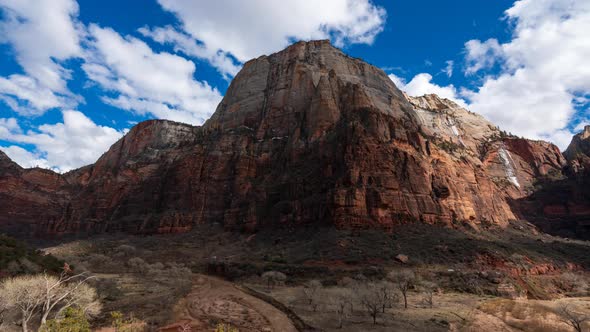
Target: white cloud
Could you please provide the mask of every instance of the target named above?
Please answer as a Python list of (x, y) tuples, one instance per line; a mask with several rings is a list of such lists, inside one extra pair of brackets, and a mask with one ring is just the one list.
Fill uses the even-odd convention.
[(20, 133), (21, 131), (20, 127), (18, 124), (17, 120), (14, 118), (0, 118), (0, 139), (7, 137), (13, 133)]
[(20, 148), (15, 146), (2, 148), (8, 155), (24, 167), (39, 166), (53, 169), (57, 171), (63, 172), (95, 162), (112, 144), (122, 136), (123, 132), (109, 127), (97, 125), (82, 113), (74, 110), (62, 111), (63, 117), (63, 122), (54, 124), (44, 124), (35, 129), (24, 132), (14, 118), (0, 119), (0, 139), (19, 144), (29, 144), (35, 147), (35, 151), (26, 153)]
[(74, 0), (0, 0), (0, 8), (3, 14), (0, 24), (0, 43), (10, 44), (13, 49), (17, 60), (26, 75), (12, 75), (6, 78), (0, 76), (0, 98), (16, 111), (25, 114), (41, 114), (53, 107), (75, 105), (81, 98), (68, 91), (67, 82), (72, 74), (59, 63), (65, 60), (80, 56), (82, 52), (79, 43), (79, 28), (75, 18), (78, 13), (78, 3)]
[(17, 74), (13, 74), (6, 78), (0, 76), (0, 100), (2, 100), (13, 110), (22, 115), (39, 115), (45, 112), (46, 110), (63, 106), (73, 106), (76, 104), (75, 100), (57, 95), (50, 89), (44, 86), (37, 80), (31, 77)]
[(386, 18), (386, 11), (381, 7), (376, 6), (368, 0), (279, 1), (271, 0), (242, 1), (236, 0), (201, 1), (179, 0), (158, 0), (162, 7), (166, 10), (174, 13), (179, 18), (185, 31), (201, 43), (203, 47), (213, 54), (220, 50), (232, 54), (238, 61), (243, 62), (252, 58), (277, 51), (285, 47), (294, 39), (332, 39), (338, 47), (351, 43), (360, 43), (371, 44), (383, 28)]
[(465, 43), (466, 53), (466, 62), (467, 66), (464, 72), (468, 75), (473, 74), (483, 69), (488, 69), (492, 67), (503, 53), (501, 46), (496, 39), (489, 39), (483, 43), (478, 40), (471, 40)]
[(89, 31), (92, 37), (86, 63), (82, 66), (88, 77), (100, 85), (103, 89), (118, 94), (116, 97), (104, 96), (103, 101), (112, 105), (141, 114), (150, 113), (158, 117), (194, 124), (200, 124), (212, 114), (221, 99), (220, 93), (205, 82), (197, 81), (193, 77), (196, 67), (194, 63), (182, 57), (168, 53), (155, 53), (147, 44), (140, 40), (129, 36), (123, 37), (113, 30), (91, 25)]
[(446, 67), (441, 71), (444, 72), (447, 76), (447, 77), (451, 78), (453, 74), (454, 66), (454, 61), (450, 60), (446, 61)]
[(162, 44), (171, 44), (176, 52), (181, 52), (189, 56), (206, 60), (222, 74), (227, 80), (237, 74), (241, 67), (240, 65), (236, 64), (232, 58), (227, 53), (220, 50), (215, 50), (208, 48), (203, 44), (198, 42), (188, 35), (178, 31), (169, 25), (163, 28), (150, 29), (146, 27), (139, 28), (139, 32), (145, 36), (151, 38), (155, 41)]
[(399, 89), (404, 91), (411, 96), (421, 96), (427, 94), (435, 94), (440, 97), (449, 99), (455, 102), (462, 107), (467, 107), (466, 103), (459, 95), (456, 89), (452, 84), (447, 86), (440, 86), (432, 82), (432, 75), (425, 73), (421, 73), (417, 75), (408, 83), (403, 79), (393, 74), (389, 74), (390, 78)]
[(529, 138), (552, 140), (564, 149), (569, 141), (564, 138), (573, 134), (566, 129), (575, 117), (577, 96), (590, 94), (590, 32), (590, 2), (585, 0), (522, 0), (516, 2), (506, 13), (508, 19), (513, 23), (514, 29), (512, 40), (506, 43), (500, 44), (495, 40), (479, 41), (469, 41), (466, 45), (467, 74), (489, 68), (496, 63), (501, 64), (501, 74), (486, 76), (481, 86), (475, 91), (466, 91), (465, 96), (471, 100), (471, 109), (484, 115), (504, 129)]
[(1, 150), (11, 159), (22, 167), (27, 168), (37, 167), (46, 168), (51, 168), (45, 159), (39, 155), (31, 152), (18, 146), (13, 145), (6, 147), (0, 147), (0, 151)]

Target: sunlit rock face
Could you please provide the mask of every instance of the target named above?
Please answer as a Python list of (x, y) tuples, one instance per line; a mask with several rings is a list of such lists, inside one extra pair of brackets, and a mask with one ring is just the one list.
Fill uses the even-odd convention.
[[(480, 116), (463, 109), (451, 101), (431, 95), (416, 98), (405, 96), (383, 71), (360, 60), (348, 56), (325, 41), (299, 42), (280, 52), (249, 61), (235, 78), (213, 116), (201, 128), (168, 121), (147, 121), (139, 124), (105, 153), (95, 164), (61, 175), (52, 173), (51, 185), (44, 176), (24, 175), (29, 171), (1, 162), (0, 180), (11, 184), (11, 190), (0, 187), (2, 197), (15, 200), (9, 214), (0, 214), (0, 224), (23, 219), (39, 234), (122, 231), (151, 233), (182, 232), (199, 223), (219, 223), (230, 229), (252, 231), (265, 227), (296, 227), (303, 224), (324, 224), (347, 228), (382, 228), (395, 231), (395, 226), (410, 221), (479, 227), (492, 224), (503, 226), (511, 219), (522, 218), (512, 203), (533, 193), (535, 180), (548, 174), (559, 177), (565, 161), (558, 149), (549, 143), (525, 140), (506, 135)], [(33, 183), (39, 183), (50, 199), (43, 204), (34, 199), (17, 201), (15, 197), (32, 190)], [(31, 210), (43, 211), (31, 218)]]

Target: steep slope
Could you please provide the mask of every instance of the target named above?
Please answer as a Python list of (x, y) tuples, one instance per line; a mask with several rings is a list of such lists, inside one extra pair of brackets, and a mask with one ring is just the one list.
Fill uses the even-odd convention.
[(518, 204), (528, 220), (532, 221), (545, 231), (551, 233), (563, 236), (590, 239), (590, 126), (586, 126), (582, 132), (574, 136), (564, 154), (567, 159), (567, 165), (564, 170), (567, 177), (539, 179), (536, 191), (531, 195), (520, 200)]
[[(41, 233), (99, 232), (119, 230), (134, 232), (182, 232), (199, 223), (222, 223), (226, 228), (251, 231), (263, 227), (293, 227), (307, 223), (324, 223), (344, 227), (379, 227), (391, 229), (404, 222), (418, 220), (449, 225), (502, 225), (521, 216), (512, 203), (531, 194), (537, 179), (547, 176), (559, 177), (565, 161), (557, 148), (549, 143), (532, 141), (506, 136), (482, 117), (461, 108), (453, 102), (432, 95), (416, 98), (405, 97), (383, 71), (360, 60), (349, 57), (326, 41), (299, 42), (278, 53), (249, 61), (235, 78), (213, 116), (201, 128), (167, 121), (147, 121), (136, 126), (94, 164), (61, 176), (54, 174), (60, 194), (57, 207), (51, 206), (46, 215), (37, 216), (36, 230)], [(29, 205), (16, 202), (13, 209), (28, 206), (20, 212), (26, 215)], [(23, 184), (13, 184), (16, 192), (27, 187)]]
[(36, 225), (41, 221), (61, 216), (63, 206), (67, 200), (67, 193), (62, 190), (65, 182), (62, 176), (51, 171), (39, 168), (23, 169), (15, 163), (0, 150), (0, 224), (3, 231), (13, 234), (19, 233), (20, 230), (29, 229), (32, 225)]
[(564, 152), (564, 156), (572, 163), (576, 164), (576, 167), (583, 167), (590, 164), (590, 126), (585, 126), (583, 131), (574, 136), (568, 147)]

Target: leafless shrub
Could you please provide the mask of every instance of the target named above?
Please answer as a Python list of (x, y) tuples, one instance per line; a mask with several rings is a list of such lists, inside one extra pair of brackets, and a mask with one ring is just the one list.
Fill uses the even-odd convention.
[(135, 254), (137, 250), (136, 249), (134, 246), (123, 244), (124, 245), (119, 245), (119, 246), (115, 248), (115, 251), (124, 255), (125, 256), (129, 257)]
[(161, 284), (173, 287), (178, 294), (187, 293), (192, 285), (192, 271), (181, 264), (169, 263), (164, 264), (157, 262), (153, 264), (149, 264), (141, 259), (137, 260), (133, 257), (128, 264), (131, 270), (147, 274), (151, 279)]
[(573, 328), (577, 332), (582, 332), (583, 325), (590, 320), (590, 315), (576, 311), (576, 310), (572, 309), (570, 305), (563, 305), (558, 308), (558, 313), (560, 316), (561, 320)]
[(402, 270), (394, 270), (389, 273), (387, 278), (394, 283), (402, 295), (404, 300), (404, 308), (408, 309), (407, 295), (410, 288), (414, 286), (416, 279), (414, 272), (408, 269), (404, 269)]
[(394, 292), (395, 287), (392, 283), (388, 282), (381, 282), (376, 285), (381, 297), (382, 307), (382, 313), (385, 313), (386, 308), (392, 308), (394, 304), (398, 302), (399, 300), (398, 296)]
[(367, 312), (372, 318), (374, 324), (376, 324), (377, 319), (378, 315), (382, 312), (383, 304), (383, 299), (381, 291), (378, 285), (373, 283), (369, 283), (362, 286), (359, 290), (359, 294), (360, 302)]
[(332, 299), (333, 304), (336, 309), (336, 311), (338, 318), (338, 328), (342, 329), (344, 321), (348, 315), (347, 307), (349, 303), (351, 295), (351, 290), (346, 288), (341, 290), (341, 294), (339, 294)]
[(22, 258), (18, 260), (20, 261), (19, 262), (22, 267), (23, 271), (28, 274), (33, 274), (38, 273), (42, 271), (42, 268), (38, 265), (32, 262), (26, 258)]
[(423, 295), (423, 300), (424, 304), (428, 306), (429, 308), (433, 308), (434, 306), (434, 293), (437, 291), (438, 287), (435, 283), (427, 281), (422, 281), (420, 284), (420, 289)]
[(100, 254), (91, 254), (90, 256), (89, 254), (87, 261), (90, 265), (98, 267), (104, 266), (112, 260), (110, 258), (104, 255)]
[(30, 320), (38, 314), (41, 319), (41, 325), (45, 324), (50, 314), (57, 318), (66, 308), (75, 307), (79, 308), (89, 315), (95, 315), (100, 311), (101, 307), (97, 299), (96, 291), (86, 283), (91, 278), (85, 274), (70, 275), (64, 272), (59, 277), (43, 274), (10, 278), (3, 281), (0, 287), (0, 302), (5, 309), (14, 308), (20, 312), (22, 330), (27, 332)]
[(75, 265), (77, 270), (87, 268), (94, 272), (110, 272), (115, 271), (120, 272), (121, 266), (117, 263), (116, 263), (109, 257), (102, 254), (90, 254), (84, 262), (77, 262), (77, 260), (68, 260)]
[(322, 287), (322, 285), (320, 281), (316, 280), (311, 280), (304, 285), (303, 292), (305, 298), (310, 306), (311, 308), (312, 306), (313, 311), (316, 311), (319, 305), (317, 297), (319, 292)]
[(149, 268), (149, 266), (143, 259), (138, 257), (134, 257), (129, 259), (126, 264), (130, 271), (137, 273), (147, 273)]
[(337, 284), (342, 287), (347, 287), (352, 288), (355, 283), (356, 285), (356, 281), (352, 278), (348, 277), (344, 277), (339, 280), (338, 280)]
[(100, 298), (106, 300), (113, 300), (117, 299), (122, 296), (122, 292), (116, 280), (112, 279), (104, 278), (99, 278), (92, 280), (90, 284), (96, 289), (98, 293)]
[(0, 287), (0, 303), (3, 309), (10, 309), (14, 308), (20, 312), (21, 322), (23, 332), (28, 332), (28, 325), (40, 306), (43, 299), (44, 293), (42, 281), (38, 276), (22, 276), (7, 279), (3, 281)]
[(573, 292), (579, 294), (584, 294), (588, 292), (588, 283), (582, 275), (571, 272), (566, 272), (557, 277), (556, 282), (557, 286), (564, 290), (568, 292)]
[(263, 273), (261, 277), (265, 282), (269, 290), (275, 286), (284, 284), (287, 278), (285, 274), (277, 271), (268, 271)]

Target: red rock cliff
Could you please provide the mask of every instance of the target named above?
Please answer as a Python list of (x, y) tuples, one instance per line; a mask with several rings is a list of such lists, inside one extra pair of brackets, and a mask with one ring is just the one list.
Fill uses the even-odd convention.
[(120, 230), (132, 232), (182, 232), (199, 223), (220, 223), (231, 229), (254, 230), (261, 227), (278, 226), (292, 227), (306, 223), (325, 223), (343, 227), (382, 227), (389, 229), (409, 220), (421, 220), (428, 223), (461, 224), (503, 224), (518, 217), (511, 203), (530, 194), (537, 178), (549, 174), (560, 175), (565, 161), (556, 147), (547, 143), (506, 137), (494, 126), (481, 117), (434, 95), (415, 98), (404, 96), (383, 71), (360, 60), (349, 57), (326, 41), (299, 42), (278, 53), (249, 61), (235, 78), (213, 116), (201, 128), (167, 121), (147, 121), (136, 126), (94, 164), (63, 175), (52, 174), (56, 179), (45, 193), (51, 202), (34, 219), (29, 213), (35, 206), (36, 197), (28, 197), (26, 202), (17, 200), (22, 190), (31, 191), (24, 170), (0, 164), (1, 180), (9, 183), (15, 190), (2, 190), (2, 196), (12, 200), (10, 215), (1, 210), (0, 223), (19, 222), (19, 215), (34, 223), (37, 231), (44, 233), (97, 232)]

